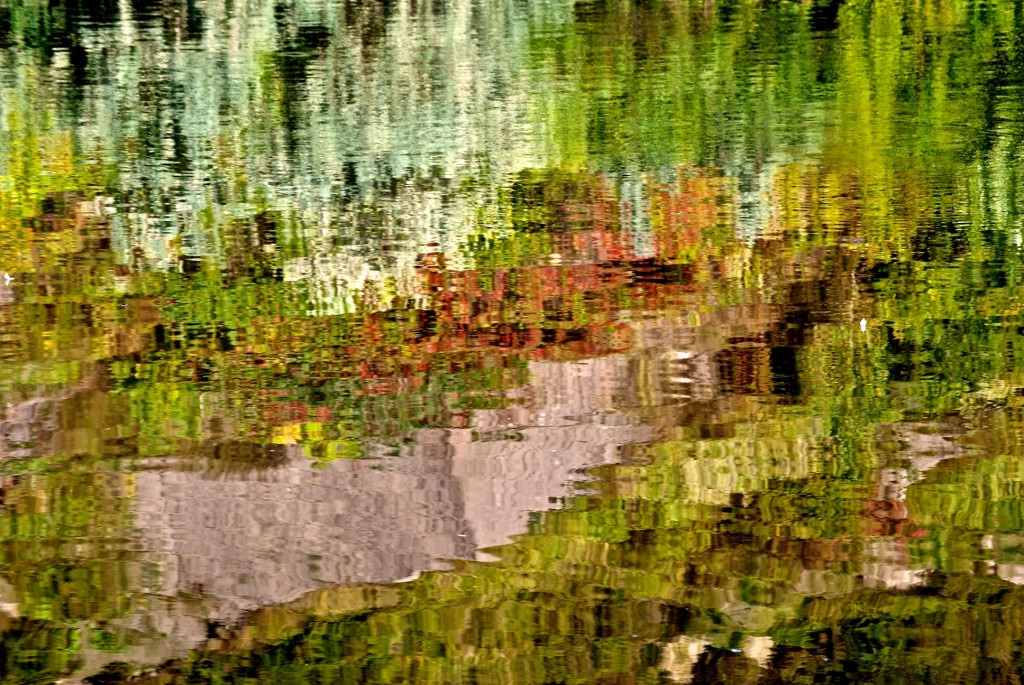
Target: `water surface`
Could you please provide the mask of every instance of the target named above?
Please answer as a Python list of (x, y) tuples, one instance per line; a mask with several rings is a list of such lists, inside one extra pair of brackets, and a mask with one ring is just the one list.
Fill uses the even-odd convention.
[(0, 682), (293, 683), (1017, 683), (1024, 674), (1024, 222), (1021, 148), (1024, 135), (1024, 11), (1019, 3), (970, 1), (538, 0), (161, 0), (13, 0), (0, 5), (0, 527)]

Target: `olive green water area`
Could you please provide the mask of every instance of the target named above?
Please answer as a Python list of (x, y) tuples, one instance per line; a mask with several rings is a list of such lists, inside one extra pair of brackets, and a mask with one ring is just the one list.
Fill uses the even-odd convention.
[(1024, 5), (1013, 0), (377, 0), (0, 0), (0, 683), (1020, 683), (1024, 673), (1024, 210)]

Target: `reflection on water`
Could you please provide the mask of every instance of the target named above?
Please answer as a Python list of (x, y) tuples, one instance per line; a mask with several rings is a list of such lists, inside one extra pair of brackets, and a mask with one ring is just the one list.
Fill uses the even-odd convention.
[(620, 358), (608, 357), (582, 363), (582, 367), (538, 362), (531, 387), (542, 400), (518, 411), (484, 410), (475, 415), (472, 427), (416, 430), (393, 455), (359, 460), (339, 460), (317, 471), (294, 445), (278, 447), (279, 458), (265, 470), (239, 473), (176, 469), (164, 460), (135, 475), (135, 522), (140, 543), (160, 573), (155, 586), (146, 590), (172, 597), (196, 592), (208, 599), (207, 615), (223, 623), (235, 623), (245, 611), (296, 599), (315, 588), (342, 583), (392, 582), (448, 565), (443, 560), (474, 557), (478, 549), (494, 546), (523, 531), (530, 512), (544, 509), (571, 492), (566, 486), (579, 468), (613, 461), (620, 445), (650, 438), (651, 431), (623, 420), (591, 422), (591, 416), (600, 397), (588, 394), (603, 385), (610, 390), (622, 384), (625, 368)]
[(1024, 14), (1017, 4), (969, 0), (842, 2), (519, 0), (39, 2), (0, 2), (0, 273), (0, 455), (0, 681), (584, 683), (1018, 682), (1024, 673), (1024, 412), (1020, 183)]

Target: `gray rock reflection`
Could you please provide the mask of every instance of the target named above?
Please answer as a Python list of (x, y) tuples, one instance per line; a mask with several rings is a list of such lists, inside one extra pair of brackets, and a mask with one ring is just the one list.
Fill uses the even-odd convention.
[(255, 472), (212, 475), (199, 471), (155, 469), (138, 473), (136, 487), (138, 536), (149, 550), (145, 555), (157, 570), (146, 591), (165, 597), (202, 597), (207, 618), (228, 623), (261, 606), (290, 601), (327, 584), (397, 582), (430, 570), (445, 568), (447, 559), (484, 557), (483, 549), (508, 542), (512, 536), (525, 532), (530, 514), (557, 506), (557, 500), (571, 492), (584, 467), (613, 462), (621, 445), (651, 439), (651, 430), (620, 417), (608, 418), (612, 394), (626, 372), (625, 357), (615, 356), (575, 363), (536, 363), (523, 405), (513, 409), (476, 412), (471, 427), (415, 431), (396, 457), (336, 462), (317, 470), (296, 451), (278, 468)]

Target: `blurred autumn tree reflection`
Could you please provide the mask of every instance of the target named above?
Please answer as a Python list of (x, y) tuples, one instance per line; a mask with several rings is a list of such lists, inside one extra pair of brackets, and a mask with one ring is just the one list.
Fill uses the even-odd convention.
[[(1020, 672), (1021, 389), (1020, 186), (1022, 8), (970, 1), (782, 2), (511, 2), (49, 2), (13, 0), (0, 6), (0, 269), (14, 278), (0, 287), (0, 636), (6, 682), (40, 682), (107, 669), (110, 681), (141, 672), (146, 639), (181, 638), (158, 682), (903, 682), (1017, 682)], [(223, 625), (201, 610), (205, 587), (176, 595), (194, 621), (155, 608), (168, 573), (148, 556), (178, 529), (146, 518), (139, 474), (180, 470), (232, 482), (239, 474), (284, 472), (297, 454), (321, 464), (412, 449), (422, 429), (477, 431), (470, 441), (525, 442), (523, 431), (565, 419), (622, 433), (586, 491), (543, 513), (491, 565), (468, 560), (405, 584), (329, 587)], [(597, 359), (616, 359), (602, 409), (565, 418), (595, 386), (575, 385), (578, 397), (541, 400), (540, 371)], [(565, 438), (552, 453), (583, 447)]]

